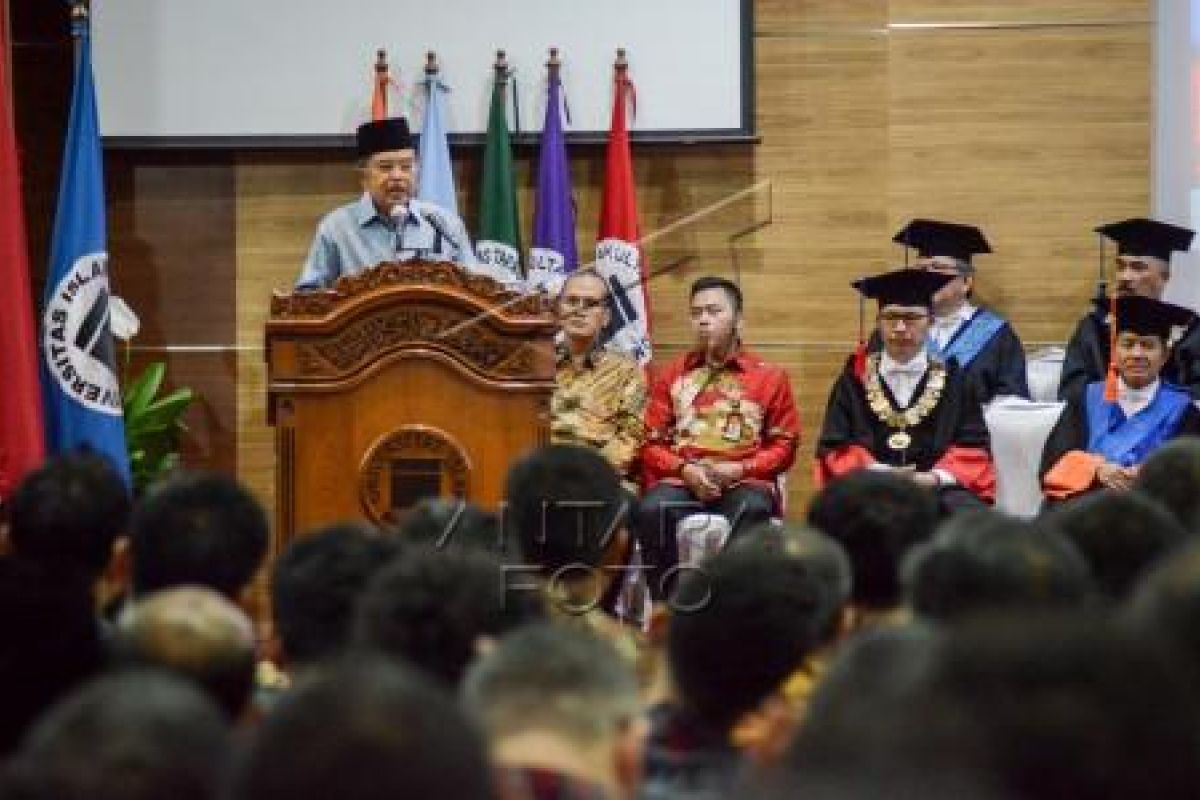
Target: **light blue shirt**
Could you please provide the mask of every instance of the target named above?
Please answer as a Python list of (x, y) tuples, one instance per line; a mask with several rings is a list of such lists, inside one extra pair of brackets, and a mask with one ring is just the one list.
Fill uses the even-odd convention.
[(421, 259), (435, 261), (451, 261), (468, 268), (477, 267), (477, 261), (464, 225), (458, 216), (435, 205), (411, 199), (405, 216), (397, 218), (381, 215), (369, 195), (365, 191), (359, 199), (333, 210), (320, 221), (302, 273), (296, 284), (295, 289), (329, 288), (340, 276), (357, 274), (382, 262)]

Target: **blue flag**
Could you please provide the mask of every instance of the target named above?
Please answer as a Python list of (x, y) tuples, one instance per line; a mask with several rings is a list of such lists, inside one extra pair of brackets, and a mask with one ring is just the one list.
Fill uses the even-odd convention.
[(556, 294), (565, 276), (578, 267), (574, 206), (570, 167), (567, 155), (562, 116), (563, 104), (560, 79), (556, 67), (550, 70), (546, 113), (540, 145), (537, 194), (535, 200), (532, 247), (530, 253), (529, 287), (533, 290), (541, 289)]
[(88, 34), (85, 25), (77, 32), (79, 47), (57, 206), (53, 229), (41, 333), (42, 355), (41, 364), (48, 452), (62, 452), (84, 447), (107, 456), (129, 484), (130, 474), (114, 348), (109, 319), (109, 291), (103, 170)]
[(425, 82), (427, 92), (424, 118), (419, 145), (419, 154), (417, 199), (458, 214), (453, 172), (446, 132), (442, 120), (441, 94), (449, 90), (434, 76), (429, 77)]

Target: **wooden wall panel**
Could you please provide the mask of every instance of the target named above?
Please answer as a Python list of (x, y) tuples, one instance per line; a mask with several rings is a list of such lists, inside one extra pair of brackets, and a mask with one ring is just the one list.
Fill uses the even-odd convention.
[(992, 0), (890, 0), (889, 23), (920, 23), (963, 24), (978, 23), (1008, 25), (1017, 24), (1085, 24), (1090, 23), (1123, 24), (1144, 22), (1154, 17), (1152, 4), (1142, 0), (1056, 0), (1052, 3), (1041, 0), (1005, 0), (999, 3)]
[(917, 31), (892, 34), (891, 55), (889, 208), (893, 228), (915, 214), (975, 221), (986, 229), (997, 254), (979, 259), (981, 295), (1010, 315), (1028, 344), (1062, 341), (1070, 334), (1074, 315), (1081, 314), (1095, 286), (1097, 244), (1091, 229), (1103, 222), (1146, 212), (1149, 204), (1151, 116), (1149, 91), (1134, 91), (1150, 85), (1151, 54), (1147, 28), (1136, 25), (1121, 27)]
[(186, 465), (226, 471), (236, 470), (237, 417), (235, 396), (234, 301), (237, 268), (233, 234), (235, 196), (231, 155), (219, 153), (182, 153), (111, 151), (105, 159), (112, 292), (124, 298), (141, 319), (141, 329), (134, 342), (134, 358), (127, 377), (135, 376), (146, 363), (159, 360), (167, 362), (166, 389), (189, 385), (199, 397), (184, 419), (189, 429), (181, 454)]
[(64, 3), (33, 3), (8, 0), (12, 37), (11, 59), (14, 118), (22, 177), (22, 186), (35, 298), (40, 298), (49, 252), (49, 242), (66, 124), (72, 65), (72, 43), (68, 33), (68, 6)]

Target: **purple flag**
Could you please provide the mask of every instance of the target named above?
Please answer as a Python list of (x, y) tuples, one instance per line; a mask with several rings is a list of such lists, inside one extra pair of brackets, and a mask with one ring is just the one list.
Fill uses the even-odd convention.
[(528, 282), (531, 290), (541, 290), (556, 294), (565, 276), (578, 267), (573, 196), (570, 167), (566, 151), (562, 117), (563, 111), (562, 91), (557, 66), (553, 65), (549, 70), (547, 107), (541, 140), (538, 173), (538, 189), (536, 197)]

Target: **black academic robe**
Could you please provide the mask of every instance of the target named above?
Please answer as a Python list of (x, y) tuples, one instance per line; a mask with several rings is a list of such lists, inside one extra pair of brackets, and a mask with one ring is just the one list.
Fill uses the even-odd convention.
[[(941, 467), (954, 475), (960, 487), (985, 500), (991, 500), (994, 493), (994, 474), (990, 460), (989, 436), (980, 405), (968, 393), (962, 371), (953, 363), (948, 364), (945, 387), (937, 405), (918, 425), (906, 429), (912, 441), (905, 450), (889, 447), (889, 439), (896, 431), (890, 428), (870, 410), (864, 384), (854, 372), (854, 361), (851, 357), (831, 390), (817, 447), (817, 478), (819, 484), (867, 464), (871, 460), (897, 467), (912, 466), (919, 472)], [(914, 391), (912, 402), (916, 402), (924, 390), (930, 374), (928, 370)], [(902, 410), (883, 381), (882, 389), (893, 408)]]
[[(1073, 451), (1086, 451), (1089, 439), (1089, 429), (1084, 392), (1078, 392), (1066, 401), (1066, 405), (1055, 426), (1048, 437), (1043, 452), (1038, 476), (1044, 481), (1048, 472), (1056, 466), (1065, 455)], [(1200, 412), (1194, 403), (1187, 407), (1173, 438), (1188, 435), (1200, 435)]]
[[(963, 370), (968, 391), (980, 404), (987, 404), (997, 396), (1010, 395), (1029, 399), (1025, 353), (1023, 345), (1010, 323), (1006, 322)], [(870, 352), (879, 352), (882, 348), (882, 341), (877, 331), (872, 334), (869, 346)], [(961, 325), (947, 346), (966, 330), (966, 325)]]
[[(1106, 311), (1094, 309), (1080, 320), (1067, 346), (1058, 392), (1059, 399), (1064, 401), (1081, 394), (1086, 385), (1106, 378), (1110, 353), (1110, 335)], [(1200, 400), (1200, 324), (1192, 324), (1173, 346), (1171, 356), (1162, 373), (1162, 379), (1187, 390), (1194, 399)]]

